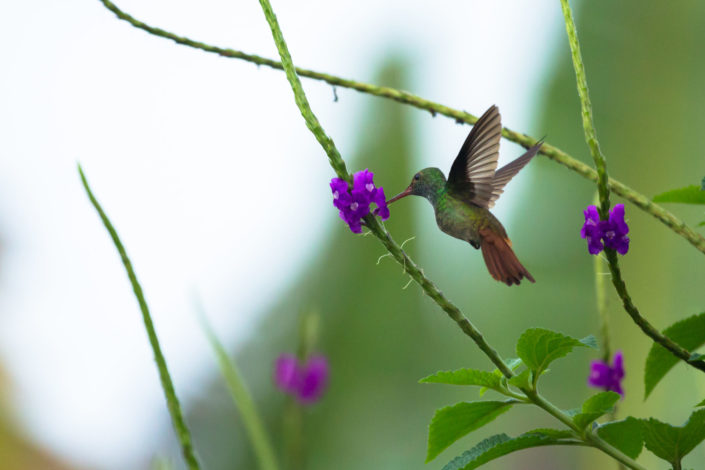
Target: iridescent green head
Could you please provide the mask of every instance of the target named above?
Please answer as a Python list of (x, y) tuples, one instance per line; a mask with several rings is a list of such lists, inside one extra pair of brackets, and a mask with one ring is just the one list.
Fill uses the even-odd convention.
[(401, 193), (387, 201), (388, 204), (409, 195), (416, 195), (421, 196), (433, 201), (438, 194), (445, 188), (446, 183), (446, 179), (441, 170), (434, 167), (430, 167), (417, 172), (413, 177), (409, 186)]

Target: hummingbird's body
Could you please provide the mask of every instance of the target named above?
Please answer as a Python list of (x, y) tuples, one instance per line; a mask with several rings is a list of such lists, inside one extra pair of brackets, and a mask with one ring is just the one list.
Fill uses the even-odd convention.
[(533, 277), (521, 264), (512, 250), (510, 241), (503, 226), (489, 210), (499, 197), (508, 181), (535, 156), (542, 143), (533, 146), (523, 155), (496, 172), (501, 125), (498, 109), (494, 105), (474, 125), (453, 164), (447, 180), (439, 168), (427, 168), (417, 173), (406, 190), (388, 202), (393, 202), (408, 195), (424, 196), (433, 205), (438, 226), (444, 233), (468, 242), (474, 247), (482, 250), (483, 257), (490, 273), (494, 278), (510, 285), (519, 283), (523, 277), (535, 282)]

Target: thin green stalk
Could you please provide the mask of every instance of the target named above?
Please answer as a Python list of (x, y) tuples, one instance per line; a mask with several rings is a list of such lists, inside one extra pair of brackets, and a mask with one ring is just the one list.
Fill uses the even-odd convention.
[(526, 390), (525, 392), (530, 399), (537, 405), (566, 425), (587, 443), (605, 453), (627, 467), (637, 470), (646, 470), (644, 467), (602, 439), (589, 428), (583, 430), (576, 426), (571, 417), (551, 403), (542, 396), (536, 391), (532, 390)]
[(642, 316), (632, 301), (621, 275), (621, 271), (617, 261), (617, 253), (613, 250), (605, 250), (609, 265), (613, 283), (617, 292), (623, 303), (624, 309), (641, 330), (655, 342), (659, 344), (672, 353), (672, 354), (698, 370), (705, 372), (705, 362), (701, 360), (690, 360), (692, 353), (662, 334)]
[(606, 271), (607, 265), (601, 256), (594, 256), (595, 285), (596, 297), (596, 305), (598, 313), (598, 318), (601, 341), (601, 349), (602, 357), (605, 362), (609, 362), (611, 355), (611, 351), (609, 325), (609, 319), (607, 313)]
[[(605, 159), (600, 151), (592, 116), (592, 108), (576, 30), (568, 0), (561, 0), (561, 4), (567, 31), (580, 99), (585, 137), (596, 165), (598, 176), (597, 183), (600, 202), (600, 215), (603, 220), (607, 220), (610, 206), (609, 197), (608, 178)], [(655, 342), (667, 349), (674, 355), (693, 367), (705, 372), (705, 361), (690, 361), (691, 353), (661, 333), (644, 318), (633, 303), (627, 291), (625, 283), (622, 278), (616, 251), (606, 248), (605, 252), (612, 275), (612, 282), (623, 303), (625, 310), (641, 330)]]
[[(402, 90), (369, 84), (297, 67), (295, 71), (300, 76), (326, 82), (331, 85), (350, 89), (395, 101), (428, 111), (433, 115), (440, 114), (453, 119), (459, 123), (474, 124), (478, 118), (470, 113), (452, 108), (420, 97)], [(284, 71), (282, 63), (259, 56), (228, 48), (217, 47), (184, 37), (144, 23), (121, 10), (109, 0), (100, 0), (103, 5), (120, 19), (150, 34), (171, 40), (179, 44), (212, 53), (225, 57), (238, 59)], [(660, 205), (653, 203), (650, 199), (617, 180), (609, 178), (607, 184), (609, 189), (632, 203), (642, 210), (650, 214), (672, 230), (687, 240), (700, 251), (705, 253), (705, 238)], [(587, 165), (548, 143), (544, 143), (539, 153), (592, 181), (598, 181), (598, 173)], [(505, 127), (502, 131), (502, 137), (528, 148), (537, 143), (535, 138), (517, 132)]]
[(581, 104), (581, 110), (582, 120), (585, 137), (595, 164), (598, 176), (597, 183), (600, 202), (600, 214), (602, 219), (607, 219), (610, 207), (608, 181), (605, 158), (601, 151), (594, 126), (592, 110), (587, 81), (577, 34), (568, 0), (561, 0), (561, 4), (571, 51), (572, 60), (576, 76), (576, 82)]
[[(482, 335), (462, 313), (457, 307), (447, 300), (432, 282), (426, 278), (418, 267), (392, 239), (388, 233), (374, 216), (368, 215), (365, 219), (366, 224), (370, 230), (383, 244), (404, 269), (441, 308), (458, 324), (462, 331), (470, 337), (508, 379), (515, 375), (494, 349), (487, 343)], [(297, 75), (286, 44), (274, 13), (268, 0), (259, 0), (273, 36), (289, 81), (303, 116), (314, 119), (307, 123), (312, 132), (325, 136), (325, 133), (311, 111)], [(579, 433), (585, 441), (631, 468), (637, 470), (645, 470), (641, 466), (595, 435)], [(522, 390), (533, 402), (547, 411), (576, 431), (580, 431), (569, 416), (543, 398), (533, 389), (526, 388)], [(334, 154), (329, 154), (329, 161), (340, 157), (336, 148)], [(319, 140), (333, 143), (329, 138)], [(323, 146), (327, 153), (331, 150)]]
[(80, 164), (78, 168), (82, 183), (91, 202), (98, 213), (114, 244), (118, 251), (139, 304), (145, 327), (158, 369), (161, 383), (174, 429), (181, 446), (183, 456), (190, 470), (200, 469), (192, 444), (192, 438), (184, 420), (183, 415), (157, 336), (143, 292), (124, 247), (119, 238), (118, 234), (92, 192)]
[(251, 394), (234, 360), (230, 358), (227, 352), (217, 337), (206, 317), (199, 303), (198, 307), (202, 328), (217, 358), (220, 370), (225, 380), (232, 399), (240, 414), (246, 430), (252, 443), (256, 457), (262, 470), (278, 470), (278, 465), (274, 449), (256, 407)]

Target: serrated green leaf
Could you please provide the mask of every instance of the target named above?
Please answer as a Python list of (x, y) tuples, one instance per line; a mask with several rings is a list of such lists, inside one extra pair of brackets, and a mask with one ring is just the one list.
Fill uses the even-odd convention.
[(597, 433), (600, 437), (632, 459), (636, 459), (642, 451), (643, 445), (642, 426), (640, 420), (632, 417), (629, 417), (623, 420), (606, 423), (597, 429)]
[(661, 422), (653, 418), (641, 420), (644, 443), (647, 449), (659, 457), (671, 463), (675, 468), (679, 468), (681, 459), (690, 452), (701, 442), (705, 439), (705, 409), (701, 409), (692, 413), (685, 425), (679, 427)]
[(474, 385), (496, 390), (501, 390), (501, 377), (491, 372), (469, 369), (465, 368), (452, 371), (439, 371), (420, 380), (419, 383), (439, 383), (457, 385)]
[[(514, 371), (523, 363), (521, 359), (517, 358), (510, 358), (505, 360), (506, 365), (508, 366), (510, 370)], [(499, 369), (493, 369), (492, 374), (496, 375), (501, 381), (504, 377), (502, 373)], [(479, 395), (482, 396), (490, 389), (487, 387), (482, 387), (479, 391)]]
[(580, 339), (580, 342), (584, 344), (584, 345), (593, 349), (598, 349), (598, 343), (596, 337), (593, 335), (588, 335), (587, 337)]
[(607, 391), (598, 393), (586, 400), (583, 404), (580, 413), (579, 413), (573, 417), (573, 422), (582, 429), (586, 427), (601, 416), (609, 412), (614, 406), (621, 396), (617, 392)]
[(492, 421), (500, 415), (511, 408), (513, 402), (491, 401), (480, 401), (476, 402), (463, 402), (437, 410), (432, 419), (429, 428), (429, 434), (427, 456), (426, 462), (431, 461), (445, 449), (460, 438)]
[(691, 185), (682, 188), (676, 189), (659, 194), (653, 197), (653, 202), (664, 203), (662, 202), (671, 203), (705, 204), (705, 191), (696, 185)]
[(544, 329), (538, 328), (533, 328), (525, 331), (520, 337), (516, 345), (517, 354), (529, 368), (539, 374), (553, 361), (570, 353), (574, 347), (586, 347), (589, 345), (577, 339), (559, 333)]
[(571, 438), (571, 432), (546, 429), (527, 432), (515, 438), (511, 438), (505, 434), (499, 434), (486, 439), (454, 459), (442, 468), (445, 470), (472, 470), (477, 468), (486, 463), (508, 454), (516, 451), (534, 447), (563, 444), (567, 444), (572, 441), (560, 440), (563, 438)]
[(508, 383), (513, 386), (519, 388), (529, 388), (531, 379), (531, 370), (527, 369), (521, 373), (515, 376), (508, 380)]
[[(705, 313), (701, 313), (677, 322), (663, 330), (663, 334), (667, 336), (682, 347), (688, 350), (693, 350), (705, 344)], [(649, 352), (646, 361), (644, 374), (645, 394), (645, 399), (647, 398), (664, 375), (680, 361), (668, 351), (660, 345), (654, 343)]]

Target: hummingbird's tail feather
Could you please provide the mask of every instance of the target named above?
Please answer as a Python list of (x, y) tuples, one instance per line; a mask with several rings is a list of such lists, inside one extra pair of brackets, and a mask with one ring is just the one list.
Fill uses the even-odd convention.
[(511, 248), (509, 239), (504, 238), (490, 229), (483, 229), (479, 232), (482, 237), (481, 250), (488, 270), (494, 279), (506, 283), (507, 285), (520, 284), (521, 279), (525, 278), (532, 282), (536, 282), (532, 276), (520, 262)]

